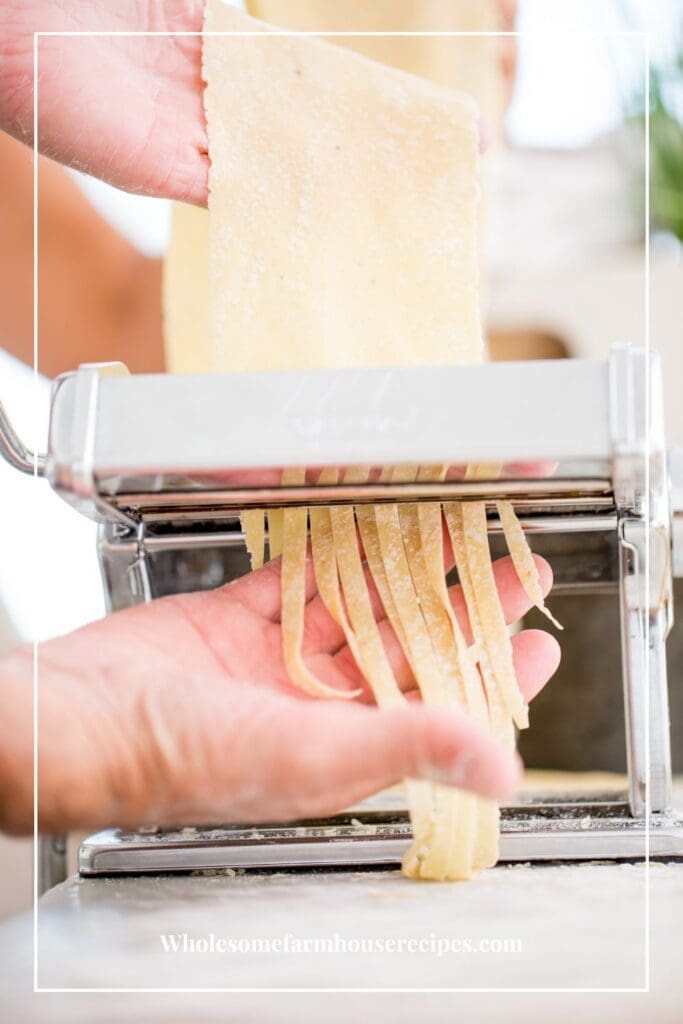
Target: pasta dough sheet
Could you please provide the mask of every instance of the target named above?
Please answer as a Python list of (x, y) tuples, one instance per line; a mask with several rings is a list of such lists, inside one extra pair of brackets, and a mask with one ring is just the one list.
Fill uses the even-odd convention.
[[(487, 213), (493, 202), (496, 154), (503, 136), (506, 91), (502, 71), (504, 52), (514, 46), (514, 40), (496, 34), (503, 29), (500, 0), (343, 0), (246, 0), (248, 13), (283, 28), (320, 33), (344, 32), (348, 34), (325, 37), (336, 46), (347, 48), (373, 60), (425, 78), (449, 89), (470, 94), (478, 105), (487, 140), (487, 156), (482, 169), (482, 185), (485, 202), (479, 209), (479, 238), (485, 243)], [(481, 275), (478, 304), (484, 309), (485, 275)]]
[(222, 368), (216, 365), (209, 327), (208, 230), (208, 215), (206, 210), (183, 203), (174, 203), (172, 211), (171, 237), (163, 268), (163, 294), (162, 299), (165, 361), (169, 371), (175, 373), (200, 373)]
[[(502, 77), (499, 72), (501, 40), (494, 35), (502, 28), (498, 0), (344, 0), (247, 0), (247, 10), (253, 16), (282, 27), (299, 31), (363, 33), (387, 33), (372, 35), (352, 35), (327, 37), (335, 45), (351, 49), (373, 60), (424, 77), (453, 90), (465, 91), (474, 96), (490, 129), (497, 130), (503, 111)], [(476, 33), (457, 35), (410, 35), (410, 33)]]
[(214, 365), (235, 370), (319, 368), (467, 363), (482, 359), (476, 277), (470, 261), (476, 252), (478, 137), (476, 108), (470, 99), (313, 38), (276, 36), (262, 25), (219, 3), (208, 3), (206, 27), (209, 31), (256, 31), (256, 37), (206, 36), (204, 46), (205, 103), (210, 144), (209, 307)]
[[(214, 0), (208, 0), (205, 29), (204, 49), (205, 102), (211, 162), (208, 229), (203, 212), (177, 210), (166, 282), (167, 347), (172, 370), (261, 370), (477, 363), (483, 358), (477, 283), (478, 115), (470, 97), (314, 38), (275, 36), (267, 27)], [(401, 706), (405, 703), (375, 619), (366, 573), (370, 573), (424, 700), (445, 709), (465, 711), (508, 743), (514, 743), (513, 719), (523, 726), (527, 711), (513, 675), (510, 644), (492, 574), (483, 506), (446, 506), (445, 513), (476, 643), (469, 647), (451, 606), (445, 582), (442, 509), (437, 502), (429, 505), (268, 509), (266, 538), (264, 512), (246, 511), (241, 519), (254, 568), (262, 562), (267, 538), (270, 559), (281, 555), (283, 655), (292, 681), (316, 697), (350, 697), (328, 687), (305, 662), (303, 650), (310, 522), (311, 554), (317, 589), (381, 707)], [(415, 839), (404, 861), (404, 872), (419, 878), (464, 878), (497, 859), (497, 805), (453, 788), (416, 780), (405, 780)], [(405, 51), (372, 43), (367, 55), (414, 70), (425, 53), (431, 77), (452, 84), (434, 46)], [(514, 524), (507, 523), (519, 573), (534, 587)], [(405, 479), (446, 473), (447, 467), (406, 467), (396, 472)], [(251, 0), (251, 9), (279, 20), (276, 0)], [(294, 6), (308, 19), (332, 7), (303, 0)], [(194, 330), (195, 350), (187, 353), (193, 305), (202, 307)], [(304, 482), (304, 468), (288, 472), (282, 483)], [(319, 483), (338, 483), (337, 470), (323, 470)], [(369, 470), (360, 467), (345, 477), (362, 481)], [(437, 0), (423, 0), (419, 7), (446, 10)], [(188, 246), (198, 254), (193, 269)], [(403, 17), (412, 5), (401, 2)]]

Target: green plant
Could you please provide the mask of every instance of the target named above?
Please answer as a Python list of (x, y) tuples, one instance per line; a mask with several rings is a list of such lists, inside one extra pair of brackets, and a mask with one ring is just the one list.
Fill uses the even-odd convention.
[[(664, 65), (651, 65), (649, 79), (650, 143), (650, 217), (652, 230), (668, 231), (683, 242), (683, 122), (681, 116), (680, 96), (683, 89), (683, 37), (674, 57)], [(626, 122), (636, 127), (641, 140), (645, 132), (645, 92), (643, 88), (632, 98), (626, 109)], [(641, 157), (639, 161), (639, 184), (637, 192), (642, 204), (644, 167)], [(680, 102), (675, 104), (673, 98), (677, 92)]]
[(650, 77), (650, 200), (651, 222), (653, 229), (668, 230), (683, 241), (683, 123), (667, 100), (667, 91), (677, 86), (680, 91), (683, 74), (683, 49), (681, 49), (672, 67), (665, 69), (652, 67)]

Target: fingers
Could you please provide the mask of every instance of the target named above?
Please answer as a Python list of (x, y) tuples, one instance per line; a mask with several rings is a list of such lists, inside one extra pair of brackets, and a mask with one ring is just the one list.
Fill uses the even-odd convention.
[[(510, 624), (515, 622), (530, 610), (532, 604), (520, 581), (510, 555), (496, 561), (494, 565), (494, 575), (504, 612), (506, 622)], [(458, 584), (449, 588), (451, 602), (467, 640), (471, 643), (472, 637), (468, 614), (462, 589)], [(553, 582), (552, 570), (548, 562), (539, 555), (532, 555), (538, 572), (540, 584), (544, 597), (549, 593)]]
[(392, 710), (314, 701), (297, 701), (270, 690), (261, 690), (213, 677), (189, 682), (184, 677), (176, 692), (165, 687), (145, 723), (152, 731), (146, 744), (154, 753), (146, 767), (146, 791), (154, 793), (153, 807), (146, 808), (144, 794), (139, 807), (127, 813), (125, 822), (153, 820), (157, 823), (279, 821), (330, 814), (407, 777), (427, 779), (464, 788), (491, 799), (508, 799), (517, 785), (519, 772), (517, 756), (464, 716), (416, 704)]
[[(519, 687), (527, 702), (534, 699), (556, 672), (560, 661), (561, 651), (557, 640), (550, 634), (542, 630), (523, 630), (511, 638), (514, 668)], [(387, 642), (387, 647), (397, 683), (406, 696), (421, 699), (413, 674), (393, 633)], [(348, 663), (353, 661), (348, 651), (339, 653), (335, 661), (345, 660), (344, 671), (326, 674), (324, 679), (332, 685), (340, 685), (340, 680), (344, 679), (343, 687), (347, 689), (363, 685), (363, 679), (359, 671)], [(368, 695), (367, 700), (372, 701), (372, 696)]]
[(277, 820), (332, 813), (370, 794), (410, 776), (457, 786), (491, 799), (506, 799), (514, 792), (519, 776), (518, 759), (476, 724), (463, 716), (419, 705), (389, 711), (357, 705), (349, 706), (291, 702), (291, 707), (280, 717), (276, 742), (259, 745), (263, 786), (271, 795), (271, 807), (250, 808), (262, 821), (264, 813)]
[[(268, 562), (261, 568), (242, 577), (218, 589), (215, 593), (237, 601), (247, 607), (253, 612), (272, 622), (279, 622), (281, 612), (281, 557)], [(315, 596), (317, 591), (310, 546), (308, 544), (306, 555), (305, 578), (305, 598), (308, 603)], [(334, 625), (333, 621), (328, 614), (329, 624)]]
[[(542, 630), (531, 629), (522, 631), (511, 638), (514, 669), (519, 687), (527, 702), (533, 700), (554, 675), (559, 665), (561, 654), (560, 646), (552, 635)], [(402, 664), (397, 667), (397, 676), (400, 687), (407, 696), (416, 695), (420, 697), (416, 683), (404, 658)], [(350, 681), (344, 685), (349, 688), (354, 684)]]
[[(187, 597), (187, 601), (203, 601), (202, 621), (217, 650), (234, 642), (234, 634), (225, 631), (226, 598), (233, 597), (248, 610), (256, 613), (253, 620), (244, 623), (244, 636), (262, 620), (261, 616), (268, 618), (267, 635), (272, 637), (267, 649), (273, 653), (270, 661), (278, 666), (277, 679), (286, 684), (286, 673), (277, 654), (281, 644), (279, 628), (280, 586), (280, 560), (276, 560), (257, 572), (218, 590)], [(363, 688), (366, 702), (373, 703), (374, 697), (347, 647), (342, 630), (331, 618), (318, 595), (309, 601), (306, 610), (304, 651), (307, 664), (324, 683), (341, 690)], [(556, 670), (559, 657), (559, 646), (549, 635), (539, 631), (530, 631), (512, 639), (513, 652), (519, 685), (527, 700), (535, 696)], [(368, 572), (367, 576), (370, 598), (379, 619), (379, 631), (399, 687), (404, 693), (414, 689), (416, 683), (396, 635), (386, 618)], [(520, 583), (510, 557), (506, 557), (494, 563), (494, 574), (508, 623), (516, 621), (530, 609), (530, 602)], [(465, 603), (460, 586), (450, 588), (451, 600), (466, 638), (472, 642)], [(534, 556), (544, 594), (549, 592), (552, 582), (552, 571), (544, 559)], [(315, 594), (315, 580), (309, 554), (306, 567), (306, 597)], [(255, 646), (263, 652), (265, 642), (262, 636)], [(235, 651), (225, 653), (233, 663)]]
[(557, 468), (558, 463), (556, 461), (544, 460), (533, 462), (523, 462), (507, 463), (503, 468), (503, 475), (513, 478), (542, 478), (552, 476)]
[[(214, 592), (219, 599), (221, 595), (237, 601), (253, 612), (272, 622), (279, 622), (281, 607), (281, 558), (265, 563), (262, 568), (241, 578)], [(334, 653), (344, 645), (345, 639), (342, 629), (331, 617), (317, 593), (310, 546), (307, 550), (305, 577), (305, 593), (307, 603), (305, 625), (305, 649)], [(511, 559), (508, 555), (494, 563), (494, 574), (501, 598), (507, 623), (515, 622), (530, 609), (531, 604), (519, 580)], [(462, 629), (471, 643), (471, 633), (464, 598), (460, 587), (456, 585), (450, 588), (451, 599)], [(384, 610), (369, 569), (365, 565), (364, 570), (370, 599), (376, 618), (380, 621), (385, 618)], [(547, 595), (552, 585), (552, 571), (548, 563), (538, 555), (534, 555), (543, 594)], [(449, 539), (445, 535), (444, 546), (444, 563), (446, 571), (453, 565), (453, 557)]]
[[(255, 572), (247, 574), (214, 592), (234, 598), (254, 612), (273, 622), (279, 621), (281, 609), (280, 581), (281, 577), (281, 558), (276, 558)], [(322, 650), (333, 651), (339, 649), (345, 641), (341, 628), (333, 621), (316, 591), (316, 586), (310, 544), (307, 548), (306, 571), (306, 595), (307, 607), (306, 628), (314, 642), (307, 645), (316, 649), (317, 637), (321, 640)], [(382, 618), (384, 614), (381, 601), (369, 569), (364, 565), (365, 577), (372, 606), (377, 618)], [(444, 525), (444, 567), (446, 573), (455, 565), (450, 539)], [(358, 539), (362, 556), (362, 543)]]
[(513, 793), (518, 780), (517, 760), (485, 731), (464, 716), (422, 706), (386, 711), (358, 707), (346, 709), (356, 713), (343, 716), (330, 715), (318, 725), (327, 738), (324, 756), (326, 764), (320, 775), (349, 802), (408, 777), (422, 778), (457, 786), (494, 799), (505, 799)]
[[(362, 765), (354, 764), (353, 769), (364, 786), (368, 781), (374, 786), (377, 777), (383, 786), (406, 777), (427, 779), (467, 789), (485, 797), (504, 800), (514, 792), (519, 776), (517, 762), (513, 755), (490, 736), (486, 731), (464, 716), (431, 708), (416, 708), (380, 712), (354, 724), (354, 732), (363, 734), (365, 755)], [(345, 741), (342, 731), (340, 746)]]
[[(320, 597), (316, 595), (307, 605), (305, 619), (305, 635), (304, 648), (307, 652), (320, 651), (333, 654), (344, 649), (345, 639), (342, 629), (331, 618)], [(510, 557), (506, 556), (496, 561), (493, 568), (495, 581), (500, 595), (506, 622), (510, 624), (517, 621), (530, 610), (532, 604), (521, 583)], [(385, 645), (392, 660), (400, 667), (402, 653), (394, 632), (387, 620), (380, 598), (369, 571), (366, 567), (365, 573), (369, 596)], [(462, 630), (468, 642), (473, 642), (465, 600), (460, 586), (456, 584), (449, 589), (452, 604)], [(547, 596), (552, 586), (553, 578), (551, 566), (541, 556), (533, 555), (543, 594)], [(309, 591), (309, 582), (314, 591), (316, 584), (307, 577), (307, 596)]]
[[(550, 680), (557, 670), (561, 656), (561, 649), (556, 639), (550, 634), (542, 630), (531, 629), (523, 631), (511, 638), (514, 668), (519, 687), (527, 702), (531, 702)], [(423, 699), (414, 682), (408, 678), (404, 685), (410, 688), (404, 690), (405, 696), (411, 701)]]
[(560, 662), (561, 654), (560, 646), (554, 636), (542, 630), (531, 629), (523, 631), (512, 637), (513, 660), (517, 681), (527, 703), (534, 699), (556, 672)]
[[(281, 557), (266, 563), (261, 569), (240, 578), (217, 591), (238, 600), (252, 611), (274, 622), (279, 621), (281, 609)], [(345, 642), (343, 631), (332, 619), (317, 592), (310, 543), (307, 547), (305, 584), (305, 596), (307, 604), (305, 627), (306, 631), (305, 646), (312, 650), (325, 650), (330, 652), (339, 649)], [(370, 599), (376, 618), (381, 619), (384, 614), (380, 598), (369, 568), (364, 565), (364, 572)], [(447, 571), (454, 563), (450, 541), (445, 539), (447, 557), (446, 566)]]

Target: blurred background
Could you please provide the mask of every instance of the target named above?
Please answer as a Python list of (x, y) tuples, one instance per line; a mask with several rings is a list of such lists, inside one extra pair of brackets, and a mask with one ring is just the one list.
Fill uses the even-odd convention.
[[(646, 307), (645, 244), (645, 44), (638, 32), (650, 32), (651, 342), (664, 358), (667, 426), (670, 443), (683, 444), (683, 405), (677, 392), (683, 373), (680, 331), (683, 320), (683, 4), (678, 0), (521, 0), (501, 5), (502, 17), (521, 34), (500, 44), (505, 90), (501, 124), (489, 126), (492, 137), (487, 169), (486, 262), (486, 319), (491, 355), (497, 359), (606, 356), (613, 341), (644, 344)], [(51, 493), (47, 485), (21, 476), (0, 462), (0, 537), (0, 651), (20, 640), (44, 639), (72, 629), (104, 614), (95, 550), (95, 528)], [(87, 224), (106, 223), (111, 247), (139, 254), (137, 280), (160, 283), (159, 261), (169, 240), (170, 208), (164, 201), (128, 195), (77, 173), (59, 169), (45, 161), (41, 171), (41, 204), (66, 186), (60, 230), (51, 233), (68, 256)], [(45, 450), (50, 377), (75, 365), (38, 362), (46, 376), (36, 376), (16, 355), (26, 356), (33, 305), (29, 288), (19, 310), (15, 286), (0, 273), (0, 396), (27, 444)], [(0, 862), (14, 861), (15, 871), (0, 870), (0, 914), (29, 903), (31, 863), (26, 842), (0, 840)], [(74, 340), (79, 328), (55, 313), (69, 277), (52, 278), (44, 271), (38, 332), (59, 330)], [(30, 159), (7, 137), (0, 139), (0, 173), (30, 202)], [(594, 618), (590, 642), (565, 669), (574, 680), (586, 674), (585, 659), (598, 655), (604, 629), (619, 630), (611, 603)], [(135, 362), (134, 333), (123, 318), (120, 336), (107, 337), (101, 357)], [(84, 309), (93, 304), (91, 329), (97, 333), (99, 290), (85, 281), (77, 296)], [(586, 695), (585, 714), (610, 717), (610, 709), (593, 706), (603, 698)], [(606, 764), (596, 763), (588, 743), (584, 766), (613, 767), (621, 750)], [(544, 708), (539, 703), (532, 735), (543, 735)], [(555, 611), (571, 625), (575, 612), (568, 606)], [(76, 341), (63, 347), (65, 361), (79, 351)], [(153, 356), (133, 368), (157, 369)], [(574, 682), (563, 691), (567, 701), (575, 701)], [(533, 739), (524, 755), (536, 757)], [(613, 672), (615, 654), (603, 670)], [(82, 195), (89, 201), (86, 215), (81, 206)]]

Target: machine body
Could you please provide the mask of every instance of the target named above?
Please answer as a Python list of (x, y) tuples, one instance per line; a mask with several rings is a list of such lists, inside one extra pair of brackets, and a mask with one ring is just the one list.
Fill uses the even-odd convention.
[[(33, 458), (3, 419), (3, 453), (18, 467), (44, 474), (59, 495), (99, 523), (98, 550), (108, 609), (115, 610), (173, 592), (218, 586), (248, 570), (238, 512), (253, 507), (422, 500), (487, 502), (492, 540), (500, 530), (494, 501), (511, 499), (535, 548), (542, 552), (546, 538), (565, 537), (565, 558), (555, 570), (557, 591), (614, 590), (620, 603), (623, 695), (626, 727), (628, 792), (585, 795), (534, 794), (518, 806), (502, 809), (501, 857), (512, 860), (683, 857), (683, 828), (672, 808), (665, 642), (673, 621), (672, 577), (683, 565), (678, 543), (683, 507), (683, 463), (665, 445), (659, 358), (655, 354), (620, 345), (607, 361), (572, 360), (441, 368), (131, 377), (121, 364), (84, 366), (54, 382), (48, 454)], [(80, 848), (82, 873), (398, 863), (410, 839), (410, 827), (404, 809), (370, 805), (334, 819), (286, 827), (257, 823), (231, 828), (125, 833), (112, 829), (91, 838)], [(386, 483), (387, 469), (407, 464), (451, 466), (443, 483)], [(489, 479), (465, 479), (464, 468), (473, 464), (498, 464), (503, 471)], [(306, 484), (295, 487), (280, 484), (286, 469), (306, 467)], [(344, 484), (344, 469), (364, 465), (368, 470), (366, 483)], [(319, 469), (338, 467), (340, 484), (318, 486)]]

